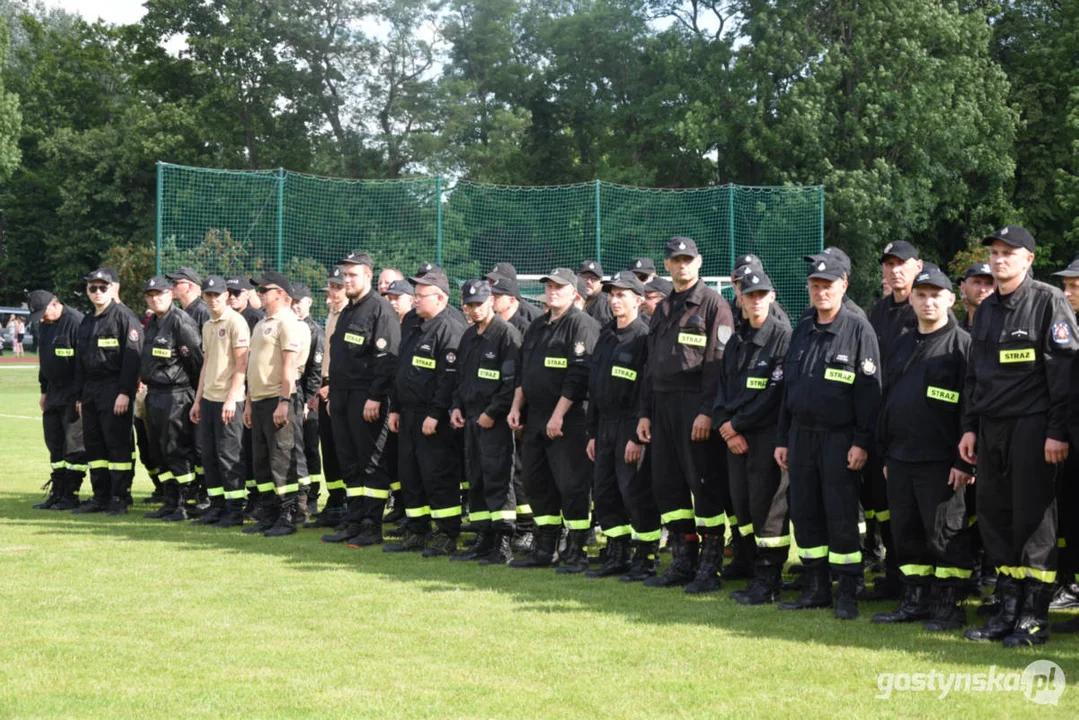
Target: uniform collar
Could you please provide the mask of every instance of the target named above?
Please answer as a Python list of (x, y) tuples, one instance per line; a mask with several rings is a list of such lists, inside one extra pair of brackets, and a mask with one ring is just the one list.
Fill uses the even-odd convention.
[[(765, 347), (775, 332), (778, 321), (774, 315), (769, 312), (762, 326), (754, 332), (747, 342), (760, 347)], [(752, 331), (752, 326), (747, 323), (746, 327)]]
[(1031, 276), (1028, 273), (1019, 286), (1011, 293), (1007, 295), (1000, 295), (999, 288), (994, 290), (987, 300), (992, 300), (996, 304), (1007, 309), (1014, 309), (1018, 303), (1022, 300), (1028, 290), (1034, 282)]
[(830, 323), (826, 325), (819, 325), (816, 320), (816, 311), (814, 308), (812, 317), (813, 322), (813, 331), (826, 332), (836, 335), (843, 329), (853, 313), (841, 302), (839, 310), (834, 320)]

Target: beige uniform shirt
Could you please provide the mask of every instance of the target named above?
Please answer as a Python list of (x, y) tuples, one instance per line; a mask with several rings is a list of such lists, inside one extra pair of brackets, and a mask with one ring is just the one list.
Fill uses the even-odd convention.
[(255, 327), (252, 334), (247, 378), (250, 396), (253, 401), (282, 396), (282, 375), (284, 360), (284, 352), (301, 352), (299, 321), (289, 307), (282, 307), (275, 315), (264, 317)]
[(326, 350), (323, 357), (322, 366), (322, 377), (324, 381), (329, 379), (330, 351), (329, 353), (330, 340), (335, 330), (336, 326), (341, 310), (335, 310), (330, 307), (325, 326), (325, 344)]
[(299, 380), (302, 376), (310, 354), (312, 338), (310, 329), (306, 322), (296, 317), (297, 327), (297, 340), (300, 344), (299, 354), (296, 367), (296, 379)]
[(203, 398), (216, 402), (225, 402), (236, 370), (235, 349), (250, 348), (250, 333), (247, 323), (241, 315), (227, 306), (220, 319), (207, 321), (202, 330), (202, 344), (204, 355), (204, 363)]

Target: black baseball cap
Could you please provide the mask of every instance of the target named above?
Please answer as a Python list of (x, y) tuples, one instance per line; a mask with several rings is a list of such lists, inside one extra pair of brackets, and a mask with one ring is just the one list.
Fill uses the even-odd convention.
[(763, 268), (763, 265), (759, 257), (751, 253), (736, 257), (731, 274), (732, 278), (736, 279), (745, 274), (746, 268)]
[(44, 290), (36, 290), (28, 293), (28, 308), (30, 312), (28, 319), (28, 323), (37, 322), (42, 318), (48, 306), (56, 296), (52, 293)]
[(1067, 278), (1074, 278), (1079, 277), (1079, 256), (1076, 256), (1068, 266), (1062, 270), (1052, 273), (1052, 275)]
[(214, 293), (218, 294), (222, 292), (226, 292), (229, 288), (227, 281), (219, 276), (210, 276), (203, 281), (201, 288), (204, 293)]
[(982, 245), (990, 245), (995, 241), (999, 240), (1013, 247), (1021, 247), (1033, 252), (1037, 246), (1034, 238), (1027, 230), (1020, 226), (1014, 225), (1008, 225), (997, 230), (983, 239)]
[(577, 276), (577, 280), (575, 286), (577, 293), (582, 299), (586, 299), (589, 297), (588, 292), (588, 286), (586, 281), (583, 276)]
[(142, 288), (142, 293), (155, 292), (171, 291), (171, 283), (166, 277), (158, 276), (153, 276), (146, 281)]
[(973, 276), (985, 276), (992, 277), (991, 269), (988, 263), (978, 262), (970, 265), (962, 277), (964, 280)]
[(328, 273), (327, 278), (327, 284), (343, 285), (342, 268), (338, 265), (332, 268)]
[(646, 292), (657, 292), (662, 293), (665, 297), (670, 295), (673, 290), (673, 284), (664, 278), (660, 277), (656, 277), (643, 286)]
[(293, 289), (289, 296), (294, 300), (299, 300), (312, 297), (310, 289), (306, 284), (297, 283), (293, 285)]
[(603, 282), (603, 291), (608, 293), (617, 288), (630, 290), (639, 296), (643, 297), (645, 293), (645, 287), (638, 276), (632, 271), (627, 270), (616, 273), (607, 281)]
[(750, 268), (751, 272), (744, 274), (741, 278), (742, 285), (741, 290), (742, 294), (761, 291), (773, 291), (774, 287), (769, 277), (758, 267), (746, 266)]
[(293, 291), (293, 286), (284, 274), (273, 270), (263, 271), (261, 278), (251, 278), (251, 282), (257, 287), (269, 285), (276, 285), (282, 289), (287, 295), (291, 296)]
[(192, 283), (201, 287), (202, 279), (198, 272), (192, 268), (188, 267), (182, 267), (172, 273), (168, 273), (164, 276), (171, 281), (187, 281)]
[(828, 256), (836, 258), (841, 264), (847, 274), (850, 275), (851, 271), (851, 262), (849, 257), (841, 248), (830, 246), (821, 250), (821, 253), (803, 256), (803, 260), (817, 264), (822, 256)]
[(513, 279), (517, 279), (517, 272), (515, 267), (513, 264), (506, 262), (498, 262), (486, 276), (489, 280), (491, 275), (496, 275)]
[(808, 267), (807, 279), (818, 278), (833, 281), (845, 278), (847, 274), (846, 270), (838, 258), (832, 255), (822, 254), (814, 257), (814, 261)]
[(642, 257), (632, 260), (627, 270), (638, 274), (642, 274), (650, 276), (656, 274), (657, 270), (653, 259), (649, 257)]
[(587, 260), (582, 262), (577, 272), (578, 276), (588, 273), (594, 274), (598, 279), (603, 277), (603, 272), (601, 264), (596, 261)]
[(99, 268), (86, 275), (84, 279), (88, 283), (92, 281), (98, 281), (111, 284), (118, 281), (114, 280), (115, 275), (115, 271), (109, 268)]
[(890, 256), (895, 257), (901, 260), (905, 261), (909, 259), (916, 259), (920, 257), (917, 250), (910, 242), (899, 240), (887, 244), (884, 248), (879, 261), (882, 263)]
[(491, 297), (492, 293), (491, 286), (486, 280), (480, 279), (466, 281), (461, 288), (461, 300), (463, 304), (476, 303), (482, 303)]
[(425, 273), (421, 276), (416, 276), (408, 279), (415, 285), (425, 285), (435, 287), (443, 291), (448, 296), (450, 293), (448, 279), (444, 273), (431, 271)]
[(553, 282), (562, 285), (572, 285), (576, 287), (578, 278), (574, 272), (568, 268), (556, 268), (540, 279), (541, 283)]
[(516, 277), (511, 277), (494, 273), (489, 273), (486, 277), (489, 282), (492, 294), (497, 295), (509, 295), (521, 300), (520, 290)]
[(433, 273), (444, 274), (443, 269), (437, 264), (429, 262), (425, 262), (420, 267), (416, 273), (416, 277), (422, 277), (429, 273)]
[(685, 256), (693, 258), (698, 257), (699, 253), (695, 242), (691, 238), (683, 236), (675, 236), (670, 239), (666, 245), (666, 257), (669, 258), (680, 256)]
[(948, 277), (938, 266), (927, 263), (913, 281), (912, 287), (917, 287), (921, 285), (928, 285), (951, 291), (953, 287), (952, 281)]
[(227, 290), (251, 290), (255, 288), (249, 277), (232, 276), (225, 279), (225, 286)]
[(414, 296), (414, 289), (411, 283), (405, 280), (394, 280), (388, 285), (384, 295), (405, 295)]
[(360, 251), (353, 251), (338, 261), (339, 265), (351, 264), (352, 265), (364, 265), (370, 268), (374, 267), (372, 258), (368, 253)]

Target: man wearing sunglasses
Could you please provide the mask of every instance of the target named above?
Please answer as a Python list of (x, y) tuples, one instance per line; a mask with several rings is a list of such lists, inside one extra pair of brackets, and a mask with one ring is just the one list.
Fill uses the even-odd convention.
[(129, 309), (114, 300), (112, 291), (114, 271), (102, 267), (86, 276), (87, 293), (95, 311), (85, 316), (79, 328), (76, 354), (76, 409), (83, 421), (84, 438), (89, 464), (93, 497), (72, 512), (87, 513), (105, 512), (111, 516), (127, 513), (126, 500), (133, 479), (132, 402), (137, 389), (143, 333), (140, 321)]
[(227, 303), (230, 308), (241, 315), (247, 323), (250, 331), (266, 315), (263, 311), (252, 304), (255, 289), (249, 278), (234, 276), (226, 278), (226, 287), (228, 294)]
[(262, 533), (267, 537), (285, 536), (296, 532), (295, 520), (298, 509), (299, 484), (293, 461), (297, 432), (295, 395), (297, 391), (298, 365), (303, 344), (299, 322), (291, 308), (292, 285), (282, 273), (267, 270), (255, 283), (267, 316), (255, 326), (251, 341), (247, 367), (248, 395), (244, 410), (244, 424), (251, 429), (253, 440), (253, 468), (259, 494), (260, 514), (258, 523), (244, 530), (246, 534)]

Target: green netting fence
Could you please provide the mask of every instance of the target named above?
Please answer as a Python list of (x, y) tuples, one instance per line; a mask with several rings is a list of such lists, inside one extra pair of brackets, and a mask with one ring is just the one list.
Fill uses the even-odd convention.
[(250, 274), (274, 268), (315, 289), (323, 286), (328, 266), (355, 248), (369, 251), (378, 267), (398, 267), (408, 276), (424, 262), (438, 262), (451, 278), (461, 281), (482, 275), (501, 260), (513, 263), (521, 275), (545, 273), (558, 266), (576, 267), (583, 260), (599, 260), (607, 274), (626, 268), (633, 257), (651, 256), (662, 269), (663, 247), (672, 235), (692, 236), (704, 256), (703, 276), (729, 276), (733, 258), (751, 252), (760, 256), (786, 309), (798, 314), (807, 306), (802, 255), (821, 251), (823, 236), (823, 188), (819, 186), (750, 187), (730, 185), (681, 190), (636, 188), (598, 182), (551, 187), (505, 187), (427, 177), (401, 180), (353, 180), (317, 177), (284, 171), (227, 171), (159, 163), (157, 190), (157, 272), (190, 265), (203, 273)]

